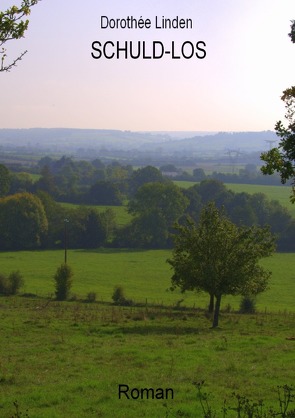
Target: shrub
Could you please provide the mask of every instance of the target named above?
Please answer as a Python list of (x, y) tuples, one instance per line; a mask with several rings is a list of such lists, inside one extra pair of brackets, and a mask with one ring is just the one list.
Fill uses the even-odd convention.
[(95, 292), (90, 292), (87, 294), (86, 301), (89, 303), (94, 303), (96, 300), (96, 296), (97, 296)]
[(0, 275), (0, 294), (7, 295), (8, 289), (9, 288), (8, 279), (7, 277), (1, 274)]
[(7, 295), (16, 295), (21, 287), (23, 286), (24, 282), (22, 276), (19, 271), (14, 271), (7, 277), (1, 274), (0, 275), (0, 294)]
[(243, 298), (241, 299), (239, 312), (245, 314), (255, 313), (256, 311), (256, 301), (254, 296), (252, 296), (246, 295), (248, 296), (243, 296)]
[(113, 300), (115, 305), (125, 306), (129, 306), (133, 305), (133, 301), (125, 298), (124, 290), (122, 286), (115, 286), (114, 291), (112, 297)]
[(122, 286), (115, 286), (114, 291), (112, 297), (113, 300), (115, 304), (120, 305), (121, 305), (124, 300), (125, 302), (125, 299), (124, 290)]
[(64, 263), (58, 268), (54, 277), (55, 282), (55, 286), (56, 292), (55, 290), (56, 299), (61, 301), (64, 300), (68, 299), (70, 291), (72, 284), (72, 279), (73, 273), (71, 267)]
[(11, 273), (8, 278), (10, 289), (10, 294), (13, 295), (17, 294), (20, 288), (24, 285), (24, 281), (22, 276), (19, 271), (15, 271)]

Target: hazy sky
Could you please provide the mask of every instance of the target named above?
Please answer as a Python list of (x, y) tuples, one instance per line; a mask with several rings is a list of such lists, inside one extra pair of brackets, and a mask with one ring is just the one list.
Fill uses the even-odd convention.
[[(0, 128), (61, 127), (136, 130), (248, 131), (273, 129), (276, 121), (283, 118), (284, 107), (280, 97), (284, 89), (295, 84), (295, 46), (287, 35), (290, 30), (290, 20), (295, 19), (295, 0), (91, 0), (43, 0), (32, 9), (29, 28), (24, 39), (7, 44), (8, 58), (13, 59), (18, 52), (29, 49), (24, 59), (9, 73), (0, 73)], [(124, 59), (122, 53), (119, 59), (92, 59), (92, 41), (108, 42), (131, 41), (135, 49), (138, 41), (145, 42), (147, 54), (152, 51), (153, 41), (161, 41), (167, 51), (174, 41), (175, 54), (179, 55), (183, 43), (205, 41), (206, 58), (174, 59), (166, 53), (162, 59)], [(130, 16), (151, 20), (151, 29), (100, 29), (101, 16), (124, 19)], [(193, 29), (155, 29), (155, 17), (172, 19), (176, 17), (193, 20)], [(0, 9), (4, 10), (14, 4), (20, 4), (19, 0), (5, 0), (0, 2)], [(191, 44), (187, 43), (184, 50), (187, 55)], [(113, 51), (108, 43), (108, 55)]]

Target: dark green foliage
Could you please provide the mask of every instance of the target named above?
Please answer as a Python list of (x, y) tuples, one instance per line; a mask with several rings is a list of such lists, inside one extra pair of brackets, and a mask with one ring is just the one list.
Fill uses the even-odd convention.
[(24, 281), (22, 276), (19, 271), (14, 271), (7, 277), (1, 274), (0, 275), (0, 294), (7, 295), (16, 295), (20, 289), (24, 284)]
[(62, 264), (57, 270), (55, 276), (54, 275), (55, 285), (55, 291), (56, 299), (62, 301), (68, 299), (70, 292), (70, 291), (72, 284), (72, 280), (73, 274), (72, 270), (70, 266), (66, 264)]
[(19, 271), (14, 271), (9, 275), (8, 279), (10, 283), (10, 294), (14, 295), (18, 293), (19, 289), (23, 286), (24, 282), (22, 276)]
[(91, 187), (88, 194), (84, 199), (84, 203), (88, 203), (98, 205), (110, 205), (117, 206), (122, 204), (123, 199), (119, 189), (116, 184), (109, 181), (98, 181)]
[(7, 277), (2, 274), (0, 274), (0, 294), (7, 295), (9, 295), (9, 282)]
[(270, 200), (262, 193), (249, 194), (244, 192), (240, 193), (236, 193), (228, 189), (221, 183), (215, 180), (205, 180), (199, 184), (185, 190), (184, 193), (190, 202), (185, 212), (197, 222), (202, 208), (209, 200), (214, 201), (217, 207), (223, 207), (226, 214), (230, 220), (239, 226), (247, 226), (258, 225), (262, 227), (269, 225), (272, 233), (276, 234), (278, 238), (278, 251), (293, 251), (295, 238), (294, 233), (294, 228), (292, 228), (293, 219), (289, 211), (278, 202), (274, 200)]
[(132, 173), (129, 183), (129, 192), (132, 197), (136, 192), (137, 192), (140, 187), (147, 183), (154, 182), (163, 182), (167, 181), (163, 176), (160, 170), (152, 166), (147, 166), (137, 170)]
[(115, 227), (115, 222), (113, 213), (110, 209), (103, 212), (99, 212), (94, 209), (83, 207), (81, 207), (70, 212), (68, 210), (68, 217), (70, 221), (68, 227), (68, 233), (69, 237), (68, 242), (69, 248), (97, 248), (106, 244), (107, 239), (111, 236)]
[(8, 193), (10, 186), (11, 180), (11, 176), (9, 171), (5, 165), (1, 164), (0, 165), (0, 197), (4, 196)]
[(239, 312), (243, 314), (248, 314), (255, 313), (256, 311), (256, 301), (254, 296), (252, 296), (246, 295), (242, 297), (240, 304)]
[(183, 215), (185, 209), (188, 204), (188, 200), (184, 195), (181, 189), (173, 183), (167, 183), (155, 182), (145, 184), (139, 188), (134, 197), (129, 203), (128, 210), (134, 217), (130, 226), (131, 237), (130, 246), (136, 246), (142, 248), (163, 248), (167, 247), (170, 233), (174, 223)]
[(113, 300), (115, 304), (121, 304), (121, 302), (125, 300), (125, 297), (124, 290), (122, 286), (116, 286), (114, 289), (113, 295), (112, 296), (112, 300)]
[(123, 287), (118, 285), (119, 286), (115, 286), (112, 297), (112, 299), (115, 305), (124, 306), (130, 306), (134, 303), (131, 300), (127, 299), (126, 300), (125, 293)]
[(47, 234), (48, 227), (48, 223), (42, 202), (38, 197), (29, 193), (20, 193), (0, 199), (0, 223), (1, 227), (0, 242), (0, 248), (3, 250), (9, 250), (30, 249), (35, 248), (41, 245), (42, 237)]
[(206, 175), (203, 169), (201, 168), (197, 168), (193, 170), (193, 176), (195, 181), (201, 181), (205, 179), (206, 177)]
[(11, 180), (10, 184), (9, 193), (7, 194), (12, 194), (26, 192), (30, 192), (30, 193), (34, 191), (34, 186), (33, 181), (31, 175), (25, 172), (17, 172), (15, 173), (11, 173)]
[(87, 293), (86, 302), (90, 303), (94, 303), (96, 300), (97, 295), (96, 294), (95, 292), (90, 292), (88, 294)]
[(40, 179), (36, 182), (35, 187), (37, 191), (40, 190), (47, 193), (51, 196), (57, 196), (58, 192), (57, 187), (55, 183), (55, 179), (48, 165), (45, 165), (41, 170), (41, 175)]

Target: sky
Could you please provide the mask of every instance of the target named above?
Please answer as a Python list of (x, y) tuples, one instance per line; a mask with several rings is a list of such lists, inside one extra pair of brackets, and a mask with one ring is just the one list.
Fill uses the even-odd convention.
[[(72, 128), (113, 129), (139, 131), (252, 131), (273, 130), (276, 121), (284, 119), (284, 105), (280, 98), (283, 90), (295, 84), (295, 47), (288, 36), (291, 20), (295, 18), (295, 0), (149, 0), (83, 0), (43, 0), (32, 8), (29, 27), (24, 39), (6, 43), (8, 59), (13, 59), (24, 50), (29, 51), (11, 72), (0, 72), (0, 128)], [(146, 55), (150, 55), (155, 41), (159, 56), (161, 44), (166, 51), (171, 51), (173, 42), (175, 54), (181, 59), (172, 58), (172, 54), (165, 54), (159, 59), (125, 58), (123, 52), (116, 59), (116, 43), (123, 47), (126, 40), (136, 50), (139, 40), (142, 49), (145, 43)], [(150, 19), (151, 27), (141, 29), (101, 28), (101, 16), (111, 19), (126, 19), (129, 15), (136, 19)], [(167, 19), (191, 19), (193, 28), (159, 29), (155, 27), (156, 16), (160, 22), (163, 16)], [(94, 41), (98, 41), (103, 45), (108, 42), (106, 49), (108, 55), (115, 51), (115, 57), (94, 59), (90, 53), (99, 54), (91, 48)], [(199, 41), (205, 42), (206, 58), (183, 58), (181, 50), (187, 57)], [(18, 0), (0, 0), (0, 11), (21, 3)]]

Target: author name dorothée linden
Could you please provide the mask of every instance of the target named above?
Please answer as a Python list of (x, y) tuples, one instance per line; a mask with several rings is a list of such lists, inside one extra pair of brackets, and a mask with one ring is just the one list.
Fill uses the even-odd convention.
[(152, 28), (157, 29), (193, 29), (193, 20), (190, 18), (183, 18), (176, 16), (173, 18), (167, 18), (164, 16), (155, 16), (153, 20), (141, 16), (138, 18), (132, 16), (128, 16), (125, 18), (110, 18), (104, 15), (100, 17), (100, 28), (103, 29), (148, 29)]

